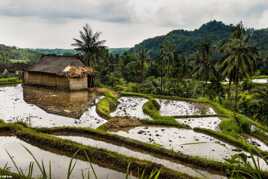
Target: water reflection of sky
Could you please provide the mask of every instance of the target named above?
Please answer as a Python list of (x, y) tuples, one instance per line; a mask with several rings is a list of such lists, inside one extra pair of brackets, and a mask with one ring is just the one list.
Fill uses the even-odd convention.
[(4, 120), (9, 122), (22, 121), (28, 122), (34, 127), (54, 127), (65, 126), (88, 127), (96, 128), (106, 122), (106, 120), (97, 115), (94, 104), (95, 97), (87, 92), (71, 92), (55, 91), (46, 89), (34, 88), (30, 87), (24, 88), (20, 85), (15, 86), (3, 87), (0, 88), (0, 97), (1, 101), (0, 106), (0, 118)]

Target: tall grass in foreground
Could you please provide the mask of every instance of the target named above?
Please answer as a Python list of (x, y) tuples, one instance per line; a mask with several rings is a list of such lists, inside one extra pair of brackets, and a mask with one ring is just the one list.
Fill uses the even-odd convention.
[[(19, 178), (28, 179), (37, 178), (34, 174), (34, 166), (36, 165), (40, 173), (40, 176), (38, 176), (38, 179), (53, 179), (52, 167), (51, 166), (51, 162), (50, 160), (48, 168), (45, 166), (44, 161), (38, 161), (38, 160), (34, 155), (27, 147), (23, 146), (23, 147), (27, 152), (33, 158), (34, 162), (30, 162), (28, 167), (24, 170), (18, 166), (16, 162), (10, 153), (6, 150), (6, 152), (8, 155), (13, 165), (16, 170), (16, 174)], [(92, 175), (94, 179), (99, 179), (97, 174), (93, 166), (87, 153), (85, 151), (84, 153), (85, 157), (90, 167), (91, 171), (89, 170), (85, 171), (81, 170), (81, 178), (84, 179), (92, 179)], [(138, 179), (158, 179), (160, 175), (160, 169), (153, 169), (149, 175), (143, 170), (140, 172), (138, 172)], [(72, 177), (71, 176), (75, 169), (76, 164), (75, 158), (79, 151), (76, 151), (71, 158), (69, 163), (68, 165), (68, 169), (66, 172), (66, 179), (71, 179)], [(130, 169), (131, 163), (129, 163), (127, 169), (125, 176), (125, 179), (129, 179), (131, 175)], [(8, 167), (8, 164), (5, 164), (2, 170), (10, 172), (10, 167)]]
[[(232, 158), (227, 160), (227, 162), (233, 165), (234, 167), (230, 172), (230, 177), (228, 178), (235, 179), (242, 179), (246, 178), (255, 179), (264, 179), (263, 172), (261, 168), (260, 163), (260, 157), (254, 156), (252, 152), (250, 152), (250, 156), (248, 156), (244, 153), (241, 153), (233, 155)], [(263, 156), (262, 158), (268, 167), (268, 156)], [(244, 168), (242, 171), (241, 168)]]

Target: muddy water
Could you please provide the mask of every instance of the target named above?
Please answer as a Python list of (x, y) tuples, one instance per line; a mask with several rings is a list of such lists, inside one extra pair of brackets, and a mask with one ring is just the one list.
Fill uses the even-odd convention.
[(268, 79), (253, 79), (252, 81), (253, 83), (262, 84), (268, 84)]
[(176, 119), (177, 122), (186, 124), (187, 125), (188, 125), (193, 128), (197, 127), (201, 128), (205, 128), (215, 130), (217, 129), (219, 124), (220, 124), (221, 120), (217, 117), (201, 117), (199, 118), (180, 118)]
[[(33, 162), (33, 159), (27, 151), (22, 147), (24, 146), (28, 148), (40, 162), (43, 160), (48, 171), (49, 162), (51, 162), (52, 172), (53, 178), (58, 179), (65, 179), (67, 174), (68, 168), (69, 163), (71, 159), (67, 157), (48, 152), (31, 145), (20, 140), (15, 137), (0, 137), (0, 166), (4, 166), (7, 162), (9, 167), (11, 167), (11, 171), (16, 172), (15, 168), (12, 163), (11, 159), (9, 157), (6, 152), (7, 150), (11, 154), (17, 165), (25, 171), (28, 167), (30, 162)], [(100, 179), (108, 178), (109, 179), (116, 179), (125, 178), (124, 174), (113, 170), (101, 167), (97, 165), (92, 165), (97, 174)], [(71, 178), (76, 179), (82, 178), (81, 175), (81, 171), (86, 172), (90, 170), (91, 178), (95, 178), (90, 168), (90, 166), (87, 162), (76, 160), (76, 165), (74, 171), (71, 176)], [(34, 167), (34, 175), (36, 179), (40, 174), (40, 173), (36, 165)]]
[[(0, 87), (0, 97), (1, 101), (0, 106), (0, 118), (9, 122), (24, 121), (28, 123), (34, 127), (53, 127), (66, 126), (89, 127), (96, 128), (107, 121), (96, 114), (95, 109), (94, 100), (95, 98), (91, 96), (84, 92), (78, 93), (80, 92), (70, 93), (34, 88), (24, 88), (20, 85), (16, 86), (6, 87)], [(81, 116), (80, 118), (68, 117), (67, 113), (74, 115)]]
[(201, 104), (195, 103), (195, 104), (187, 102), (174, 100), (158, 99), (157, 100), (161, 107), (160, 108), (160, 114), (166, 116), (176, 116), (195, 115), (214, 115), (216, 114), (214, 110), (208, 106)]
[(258, 139), (253, 137), (249, 137), (247, 140), (249, 143), (254, 145), (260, 149), (264, 151), (268, 151), (268, 146), (264, 143)]
[[(250, 154), (242, 151), (233, 146), (219, 140), (213, 137), (203, 134), (195, 132), (193, 130), (173, 128), (161, 127), (137, 127), (132, 129), (127, 132), (123, 131), (116, 132), (115, 134), (130, 138), (144, 142), (153, 144), (161, 146), (161, 147), (175, 151), (179, 151), (187, 155), (200, 157), (223, 162), (227, 159), (234, 155), (242, 152), (246, 154), (250, 159)], [(268, 167), (266, 163), (261, 159), (259, 159), (260, 167), (264, 170), (268, 171)], [(249, 159), (250, 163), (253, 161)]]
[(223, 178), (225, 177), (209, 173), (205, 170), (195, 169), (185, 166), (181, 164), (170, 161), (163, 159), (158, 158), (151, 155), (131, 150), (127, 148), (100, 141), (89, 138), (74, 136), (58, 136), (58, 137), (80, 143), (84, 145), (87, 145), (101, 149), (104, 149), (119, 153), (127, 156), (137, 158), (137, 159), (149, 161), (158, 164), (160, 164), (170, 169), (175, 171), (179, 171), (186, 174), (197, 177), (203, 177), (205, 176), (209, 178), (215, 178), (215, 179), (219, 178)]
[(117, 132), (116, 134), (135, 139), (144, 142), (159, 145), (165, 148), (175, 151), (179, 151), (185, 154), (189, 155), (202, 157), (220, 161), (224, 161), (225, 158), (229, 158), (229, 157), (237, 152), (232, 151), (236, 148), (207, 135), (195, 132), (193, 130), (172, 128), (160, 127), (137, 127), (127, 131), (129, 132), (121, 131)]
[(148, 115), (144, 114), (143, 111), (142, 106), (143, 108), (144, 102), (145, 104), (148, 100), (144, 98), (130, 97), (120, 97), (118, 101), (119, 103), (116, 110), (112, 113), (111, 112), (111, 116), (124, 116), (135, 117), (141, 119), (151, 119)]

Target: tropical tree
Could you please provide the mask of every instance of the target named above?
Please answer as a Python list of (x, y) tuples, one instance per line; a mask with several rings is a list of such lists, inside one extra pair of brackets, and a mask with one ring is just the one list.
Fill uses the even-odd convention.
[(174, 61), (175, 47), (174, 45), (167, 41), (166, 41), (161, 45), (160, 50), (160, 58), (159, 56), (160, 64), (159, 63), (160, 71), (160, 85), (161, 93), (162, 93), (164, 89), (163, 90), (164, 85), (163, 81), (164, 75), (166, 78), (170, 77), (173, 61)]
[(217, 81), (219, 80), (219, 76), (217, 71), (212, 62), (211, 61), (211, 49), (212, 49), (209, 43), (202, 43), (200, 47), (199, 51), (197, 55), (197, 60), (195, 65), (194, 74), (195, 77), (203, 82), (203, 96), (204, 94), (204, 90), (209, 81)]
[(105, 49), (104, 43), (107, 41), (103, 40), (99, 40), (101, 34), (100, 32), (96, 32), (94, 33), (91, 28), (87, 23), (79, 32), (80, 36), (80, 38), (74, 38), (74, 42), (75, 41), (72, 45), (72, 46), (76, 47), (75, 50), (79, 51), (83, 57), (83, 60), (86, 65), (90, 66), (94, 66), (96, 61), (98, 57), (103, 51), (103, 49)]
[(242, 23), (241, 23), (236, 26), (234, 31), (232, 34), (230, 39), (221, 47), (221, 51), (223, 52), (225, 56), (223, 60), (220, 65), (220, 66), (223, 76), (229, 78), (230, 82), (233, 82), (235, 85), (235, 109), (237, 112), (238, 108), (238, 98), (239, 82), (245, 78), (247, 78), (252, 75), (253, 75), (256, 69), (256, 59), (258, 55), (256, 48), (250, 45), (249, 42), (250, 37), (247, 33)]
[(141, 48), (138, 53), (138, 58), (139, 62), (137, 63), (139, 63), (138, 67), (139, 65), (140, 75), (140, 82), (143, 82), (144, 80), (144, 74), (146, 61), (149, 59), (148, 51), (146, 49), (142, 48)]
[(260, 87), (253, 90), (253, 100), (251, 100), (249, 105), (252, 111), (253, 111), (256, 118), (263, 119), (264, 121), (264, 122), (268, 123), (268, 89), (267, 87)]

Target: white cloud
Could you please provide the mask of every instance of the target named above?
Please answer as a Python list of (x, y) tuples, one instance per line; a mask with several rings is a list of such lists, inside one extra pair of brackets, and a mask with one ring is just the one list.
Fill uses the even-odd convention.
[(164, 34), (173, 29), (181, 28), (188, 29), (194, 29), (206, 22), (213, 19), (224, 21), (227, 24), (231, 23), (235, 24), (242, 20), (247, 27), (263, 28), (268, 26), (268, 0), (176, 0), (37, 0), (6, 0), (0, 2), (0, 43), (5, 43), (17, 45), (23, 47), (34, 47), (69, 48), (73, 38), (77, 35), (79, 29), (83, 24), (88, 23), (92, 26), (93, 30), (103, 32), (102, 38), (107, 40), (107, 45), (114, 47), (132, 46), (146, 38), (157, 35)]

